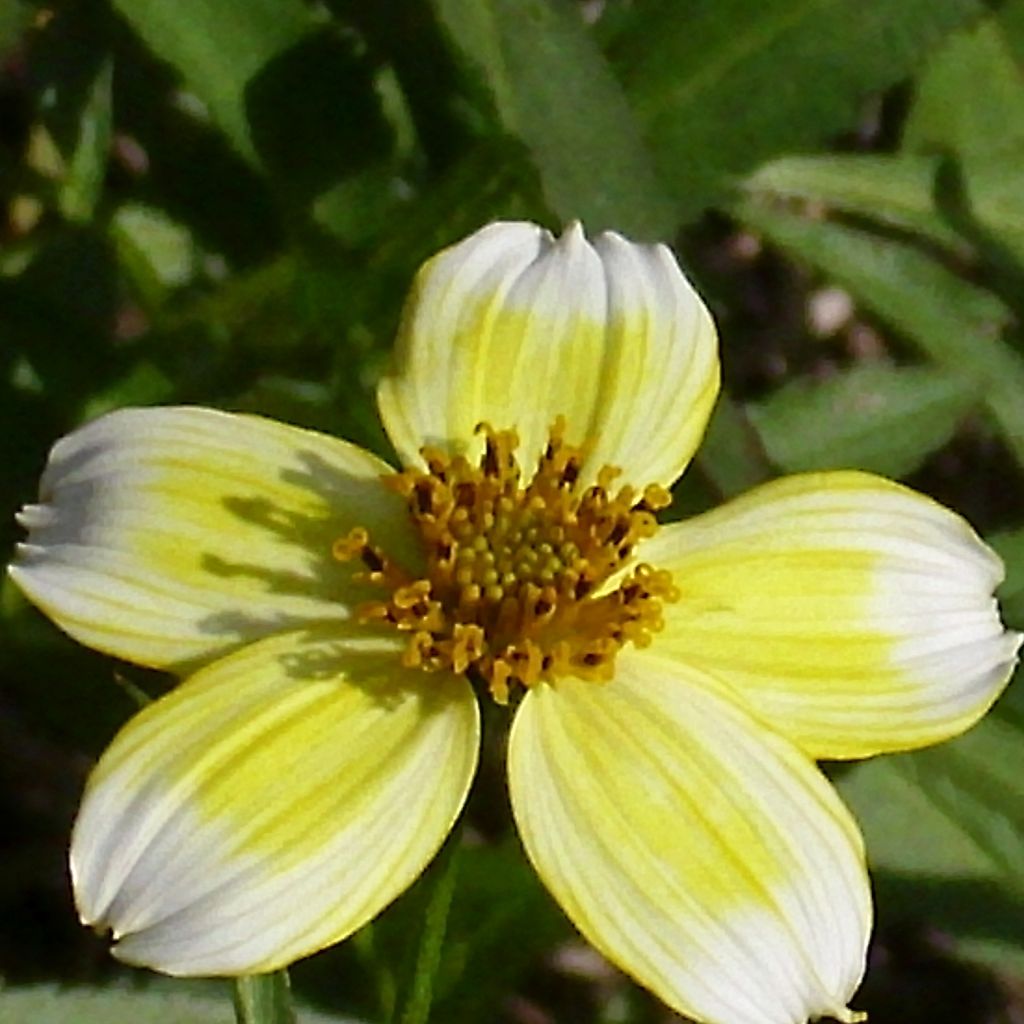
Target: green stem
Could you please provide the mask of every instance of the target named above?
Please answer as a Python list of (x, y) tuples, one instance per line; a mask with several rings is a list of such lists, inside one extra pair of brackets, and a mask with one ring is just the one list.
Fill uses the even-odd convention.
[(296, 1024), (296, 1017), (292, 1007), (290, 985), (287, 970), (283, 969), (270, 974), (249, 975), (236, 978), (234, 982), (234, 1005), (237, 1024)]
[(448, 917), (456, 882), (457, 855), (460, 844), (459, 829), (451, 835), (435, 864), (433, 884), (424, 915), (424, 924), (409, 995), (400, 1019), (400, 1024), (428, 1024), (434, 992), (434, 985), (440, 964), (446, 932)]

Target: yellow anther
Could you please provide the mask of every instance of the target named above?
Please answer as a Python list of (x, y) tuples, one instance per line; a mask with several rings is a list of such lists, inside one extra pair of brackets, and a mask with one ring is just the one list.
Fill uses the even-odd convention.
[[(566, 420), (558, 417), (532, 480), (523, 485), (515, 453), (518, 441), (514, 431), (497, 431), (483, 423), (477, 429), (485, 438), (483, 457), (475, 467), (463, 456), (450, 457), (435, 449), (422, 450), (427, 471), (411, 470), (385, 478), (387, 485), (405, 499), (412, 522), (423, 542), (426, 572), (415, 580), (399, 572), (371, 542), (366, 530), (358, 527), (333, 545), (339, 560), (363, 559), (367, 580), (388, 587), (386, 597), (358, 611), (363, 621), (385, 622), (409, 635), (403, 662), (410, 667), (470, 673), (483, 681), (496, 701), (505, 704), (514, 691), (570, 675), (597, 681), (610, 679), (618, 650), (627, 642), (643, 647), (661, 626), (661, 604), (679, 598), (669, 573), (641, 564), (630, 569), (637, 544), (657, 531), (654, 512), (669, 504), (669, 495), (661, 485), (611, 487), (621, 471), (608, 465), (599, 470), (591, 487), (577, 487), (587, 453), (565, 442)], [(626, 572), (617, 588), (596, 598), (608, 577)]]

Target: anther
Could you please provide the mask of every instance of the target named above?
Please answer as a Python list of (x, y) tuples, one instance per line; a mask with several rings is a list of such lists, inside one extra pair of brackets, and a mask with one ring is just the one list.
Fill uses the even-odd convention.
[(606, 465), (583, 492), (575, 492), (587, 452), (565, 442), (565, 418), (557, 418), (533, 479), (521, 486), (515, 433), (479, 424), (485, 447), (478, 464), (428, 448), (422, 451), (427, 471), (409, 470), (386, 479), (386, 485), (405, 498), (411, 520), (423, 540), (426, 569), (420, 580), (402, 574), (370, 540), (366, 530), (358, 527), (333, 545), (338, 560), (362, 559), (369, 581), (388, 588), (388, 595), (358, 611), (363, 621), (389, 624), (408, 635), (404, 663), (430, 671), (446, 669), (481, 679), (497, 702), (506, 702), (515, 690), (572, 675), (601, 682), (611, 677), (617, 652), (625, 642), (643, 646), (661, 625), (660, 603), (679, 597), (669, 574), (641, 565), (628, 572), (619, 587), (597, 598), (594, 593), (612, 575), (628, 568), (635, 546), (657, 530), (654, 512), (668, 504), (668, 493), (658, 484), (639, 490), (628, 484), (613, 492), (610, 487), (621, 471)]

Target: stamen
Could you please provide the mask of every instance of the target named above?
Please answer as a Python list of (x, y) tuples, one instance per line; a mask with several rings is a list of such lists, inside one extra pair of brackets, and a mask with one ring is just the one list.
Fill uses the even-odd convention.
[(617, 652), (627, 643), (645, 647), (662, 625), (661, 604), (680, 597), (669, 573), (641, 563), (629, 569), (637, 545), (657, 532), (655, 512), (669, 505), (669, 493), (661, 486), (611, 488), (620, 471), (611, 465), (600, 468), (594, 483), (579, 494), (576, 490), (586, 452), (565, 442), (565, 419), (558, 417), (531, 481), (522, 487), (515, 432), (480, 424), (476, 431), (485, 435), (484, 452), (476, 467), (461, 455), (450, 457), (435, 448), (422, 450), (426, 471), (410, 470), (384, 478), (385, 484), (402, 496), (425, 548), (427, 570), (415, 580), (372, 544), (368, 532), (359, 526), (333, 545), (334, 556), (343, 561), (359, 559), (365, 568), (357, 577), (386, 589), (386, 595), (358, 610), (361, 621), (386, 623), (409, 636), (402, 663), (430, 671), (468, 672), (485, 683), (496, 702), (504, 704), (517, 691), (569, 675), (596, 681), (611, 679)]

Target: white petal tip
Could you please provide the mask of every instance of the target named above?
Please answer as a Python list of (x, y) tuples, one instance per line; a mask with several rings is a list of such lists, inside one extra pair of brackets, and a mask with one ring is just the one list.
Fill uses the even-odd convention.
[(15, 562), (9, 563), (6, 570), (9, 577), (13, 582), (23, 589), (23, 585), (25, 577), (24, 571), (19, 562), (23, 562), (31, 556), (32, 552), (30, 546), (25, 544), (17, 544), (15, 548)]
[(558, 240), (558, 245), (567, 249), (587, 244), (584, 229), (581, 221), (577, 219), (569, 223), (564, 229)]
[(1006, 641), (1011, 665), (1017, 662), (1022, 643), (1024, 643), (1024, 633), (1010, 630), (1006, 633)]

